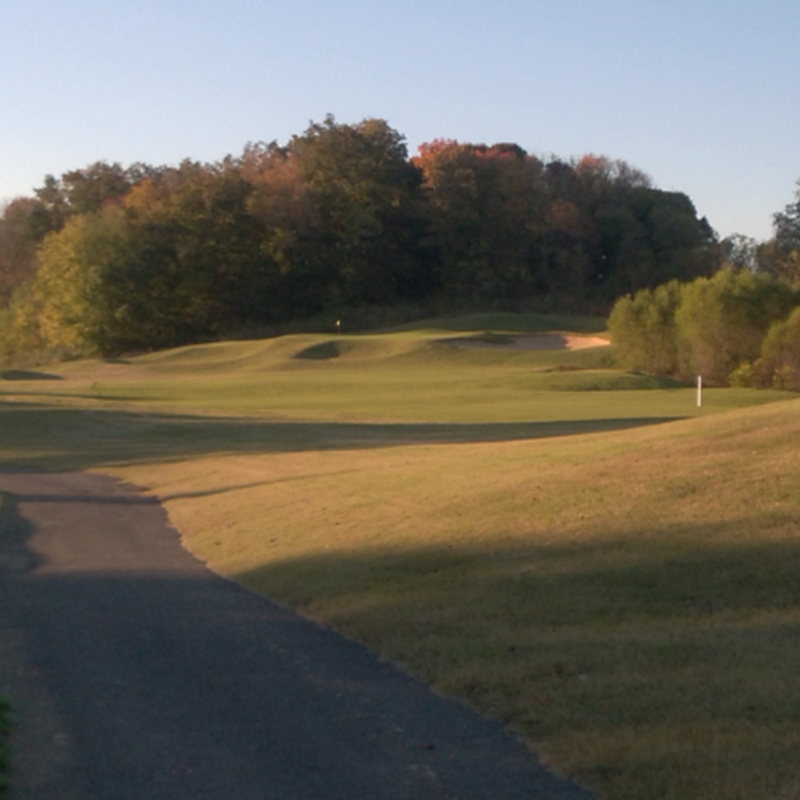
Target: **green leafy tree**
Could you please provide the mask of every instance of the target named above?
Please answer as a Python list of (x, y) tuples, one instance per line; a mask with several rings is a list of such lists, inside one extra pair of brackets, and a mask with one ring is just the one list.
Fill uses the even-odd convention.
[(675, 314), (680, 371), (685, 378), (700, 374), (709, 384), (726, 385), (732, 372), (744, 362), (753, 362), (758, 358), (765, 335), (773, 323), (787, 316), (797, 301), (797, 296), (785, 283), (741, 269), (725, 268), (710, 278), (700, 278), (683, 287), (680, 304)]
[(312, 316), (326, 310), (337, 291), (339, 277), (335, 262), (326, 259), (323, 243), (326, 238), (316, 198), (310, 190), (299, 160), (291, 155), (288, 149), (273, 145), (249, 145), (239, 162), (242, 174), (252, 185), (253, 190), (248, 202), (249, 210), (261, 228), (261, 249), (274, 265), (275, 278), (270, 296), (269, 317), (279, 321)]
[(772, 325), (765, 338), (761, 350), (761, 355), (755, 367), (755, 371), (762, 385), (794, 391), (800, 391), (800, 307), (796, 307), (788, 318), (777, 322)]
[(720, 242), (721, 255), (725, 263), (735, 267), (749, 269), (753, 271), (758, 271), (758, 255), (759, 243), (754, 238), (741, 234), (733, 233)]
[(794, 202), (786, 206), (784, 210), (773, 215), (774, 236), (771, 240), (761, 245), (757, 250), (756, 259), (760, 270), (782, 279), (794, 285), (800, 285), (800, 181), (798, 181)]
[(136, 164), (126, 169), (118, 163), (109, 164), (102, 160), (85, 168), (66, 172), (59, 178), (47, 174), (42, 186), (35, 190), (37, 206), (35, 220), (36, 241), (41, 241), (47, 233), (60, 230), (71, 216), (99, 211), (107, 204), (120, 201), (132, 188), (143, 180), (156, 174), (158, 170), (143, 164)]
[[(185, 164), (176, 172), (142, 184), (129, 194), (124, 205), (106, 206), (99, 212), (72, 215), (61, 230), (47, 235), (38, 252), (39, 268), (33, 280), (15, 304), (17, 340), (38, 340), (41, 347), (69, 355), (114, 354), (124, 351), (176, 345), (260, 318), (267, 279), (258, 268), (266, 260), (260, 255), (260, 230), (246, 208), (251, 186), (237, 175)], [(27, 332), (30, 308), (36, 308), (36, 336)]]
[(288, 147), (288, 157), (297, 163), (304, 185), (305, 201), (314, 205), (315, 223), (300, 240), (299, 261), (305, 274), (316, 272), (321, 277), (314, 282), (327, 285), (331, 301), (355, 304), (363, 302), (391, 302), (399, 297), (420, 295), (427, 279), (418, 248), (419, 233), (424, 222), (418, 191), (420, 173), (408, 160), (404, 138), (381, 119), (367, 119), (356, 125), (339, 125), (331, 115), (322, 123), (312, 124), (303, 135), (294, 137)]
[(498, 144), (492, 146), (464, 144), (447, 140), (437, 140), (421, 146), (414, 162), (422, 172), (431, 218), (431, 241), (440, 259), (441, 280), (445, 290), (463, 298), (489, 300), (517, 298), (542, 289), (540, 277), (541, 254), (538, 244), (547, 202), (540, 161), (528, 155), (516, 145)]
[[(616, 303), (609, 319), (609, 325), (620, 365), (632, 369), (691, 380), (698, 374), (709, 384), (725, 385), (731, 380), (745, 384), (753, 383), (758, 375), (767, 383), (781, 366), (790, 330), (774, 323), (785, 318), (800, 300), (800, 295), (785, 283), (749, 270), (727, 267), (709, 278), (699, 278), (688, 284), (671, 281), (653, 290), (641, 290), (633, 296), (625, 296)], [(762, 353), (765, 337), (772, 328), (774, 342)], [(760, 353), (762, 357), (757, 368), (753, 366)], [(791, 365), (791, 357), (787, 354), (786, 361)]]
[(775, 239), (779, 250), (784, 253), (792, 252), (800, 249), (800, 181), (798, 181), (794, 201), (785, 207), (784, 211), (774, 214)]
[(39, 211), (39, 204), (33, 198), (17, 198), (6, 206), (0, 220), (0, 304), (7, 303), (17, 286), (32, 277), (36, 267), (36, 249), (41, 237), (37, 230), (37, 215)]
[(28, 310), (37, 309), (36, 337), (43, 348), (73, 356), (106, 353), (116, 351), (120, 334), (120, 323), (124, 322), (126, 306), (131, 297), (126, 279), (132, 259), (132, 249), (129, 233), (120, 213), (102, 215), (83, 215), (70, 218), (61, 231), (48, 234), (39, 251), (39, 268), (31, 284), (22, 294), (23, 303), (17, 303), (17, 330), (21, 335), (30, 324)]
[[(18, 286), (6, 307), (0, 309), (0, 354), (4, 364), (26, 364), (33, 354), (41, 354), (47, 347), (42, 337), (39, 323), (42, 302), (34, 290), (33, 281), (28, 281)], [(62, 354), (54, 353), (54, 357), (58, 357)]]
[(659, 191), (648, 186), (615, 183), (604, 190), (594, 202), (594, 210), (588, 216), (593, 234), (589, 240), (594, 268), (590, 277), (603, 297), (610, 299), (644, 287), (651, 288), (671, 280), (687, 281), (699, 276), (712, 274), (719, 267), (719, 257), (714, 233), (706, 221), (698, 218), (690, 199), (681, 193)]
[[(248, 145), (241, 157), (210, 165), (186, 161), (175, 168), (98, 163), (46, 179), (34, 196), (10, 203), (0, 220), (0, 302), (14, 295), (3, 316), (4, 329), (17, 332), (5, 340), (73, 352), (116, 352), (180, 344), (252, 323), (287, 321), (354, 306), (430, 299), (510, 306), (534, 297), (540, 305), (605, 309), (615, 296), (674, 279), (687, 280), (710, 273), (716, 242), (686, 196), (654, 190), (646, 176), (624, 162), (596, 156), (545, 163), (513, 144), (478, 145), (439, 140), (423, 146), (416, 158), (409, 160), (404, 138), (381, 119), (367, 119), (355, 125), (338, 124), (331, 115), (281, 147), (275, 143)], [(652, 337), (663, 321), (661, 293), (647, 302)], [(672, 358), (659, 351), (657, 369), (666, 369)]]
[(628, 295), (619, 299), (612, 310), (608, 325), (616, 351), (619, 364), (627, 369), (669, 376), (678, 373), (677, 329), (675, 315), (681, 301), (682, 286), (676, 280), (652, 289), (642, 289), (632, 297)]
[(265, 247), (262, 227), (251, 209), (252, 186), (235, 166), (208, 167), (185, 161), (178, 169), (164, 171), (158, 178), (145, 181), (131, 192), (124, 202), (126, 217), (141, 256), (142, 269), (141, 280), (151, 298), (153, 325), (157, 321), (159, 342), (179, 343), (199, 336), (214, 335), (247, 322), (268, 321), (276, 273), (274, 261)]
[(109, 164), (101, 161), (95, 163), (84, 169), (70, 171), (61, 176), (60, 193), (69, 209), (69, 214), (82, 214), (100, 211), (106, 203), (118, 200), (125, 196), (133, 186), (154, 170), (139, 164), (127, 171), (118, 163)]

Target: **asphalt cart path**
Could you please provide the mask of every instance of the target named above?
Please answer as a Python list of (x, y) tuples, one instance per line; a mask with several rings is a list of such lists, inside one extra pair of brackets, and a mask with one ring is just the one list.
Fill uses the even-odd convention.
[(184, 549), (159, 503), (110, 478), (79, 473), (49, 474), (0, 470), (0, 490), (13, 494), (14, 503), (0, 530), (0, 691), (10, 695), (16, 711), (16, 772), (12, 783), (15, 800), (446, 800), (587, 800), (591, 795), (548, 772), (525, 747), (461, 704), (441, 698), (354, 643), (215, 575)]

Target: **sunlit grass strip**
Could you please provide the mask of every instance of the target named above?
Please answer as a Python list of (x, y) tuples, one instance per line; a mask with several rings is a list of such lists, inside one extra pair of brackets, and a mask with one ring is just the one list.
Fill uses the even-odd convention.
[[(576, 351), (489, 351), (460, 348), (446, 342), (446, 334), (470, 332), (465, 323), (477, 320), (469, 317), (458, 324), (443, 322), (441, 328), (359, 336), (297, 335), (262, 341), (224, 342), (190, 347), (110, 362), (92, 361), (61, 365), (37, 373), (17, 371), (12, 379), (0, 379), (0, 401), (23, 405), (167, 413), (249, 417), (276, 420), (359, 422), (478, 423), (527, 422), (683, 417), (717, 412), (726, 408), (771, 401), (788, 393), (745, 390), (707, 393), (703, 409), (697, 411), (694, 390), (670, 382), (613, 369), (613, 349), (605, 347)], [(522, 332), (537, 323), (528, 318), (502, 315), (496, 319), (482, 316), (476, 321), (514, 322)]]

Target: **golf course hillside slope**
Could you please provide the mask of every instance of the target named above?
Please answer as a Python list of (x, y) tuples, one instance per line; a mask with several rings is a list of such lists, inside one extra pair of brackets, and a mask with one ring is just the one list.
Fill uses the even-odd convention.
[[(561, 773), (576, 778), (606, 800), (789, 800), (800, 796), (800, 460), (800, 398), (787, 392), (723, 389), (705, 392), (699, 408), (696, 388), (615, 369), (612, 346), (529, 350), (512, 346), (533, 333), (565, 338), (602, 335), (602, 328), (482, 317), (367, 335), (303, 334), (269, 340), (212, 344), (106, 362), (78, 362), (0, 379), (0, 461), (48, 469), (92, 469), (137, 484), (164, 504), (185, 545), (211, 567), (361, 642), (436, 688), (505, 723)], [(465, 339), (489, 346), (462, 346)]]
[(146, 484), (165, 504), (188, 547), (220, 571), (364, 642), (443, 692), (460, 696), (530, 740), (557, 768), (595, 788), (602, 798), (792, 798), (800, 788), (800, 670), (800, 584), (796, 581), (800, 553), (800, 402), (788, 402), (629, 431), (530, 441), (392, 447), (221, 457), (114, 471), (122, 477)]
[[(218, 342), (118, 359), (77, 361), (35, 370), (0, 370), (0, 397), (29, 410), (41, 400), (69, 409), (88, 408), (109, 412), (117, 422), (134, 423), (142, 412), (307, 422), (461, 424), (525, 425), (563, 422), (606, 429), (610, 420), (648, 421), (706, 414), (792, 396), (787, 392), (742, 390), (706, 392), (703, 409), (697, 410), (693, 387), (615, 368), (613, 348), (602, 343), (603, 320), (508, 314), (486, 314), (445, 320), (430, 320), (405, 329), (373, 334), (297, 334), (262, 340)], [(55, 444), (62, 435), (58, 427), (48, 432)], [(549, 348), (519, 345), (545, 341)], [(75, 425), (88, 424), (74, 413)], [(36, 425), (48, 424), (39, 416)], [(20, 412), (19, 425), (27, 424)]]

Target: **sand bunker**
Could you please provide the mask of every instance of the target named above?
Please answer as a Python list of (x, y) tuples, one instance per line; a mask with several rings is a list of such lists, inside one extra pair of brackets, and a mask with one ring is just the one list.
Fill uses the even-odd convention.
[(535, 334), (531, 335), (522, 335), (514, 337), (507, 342), (497, 342), (485, 341), (478, 338), (460, 337), (446, 339), (441, 341), (460, 347), (501, 350), (572, 350), (603, 346), (607, 346), (611, 343), (606, 339), (598, 336), (588, 336), (569, 334)]

